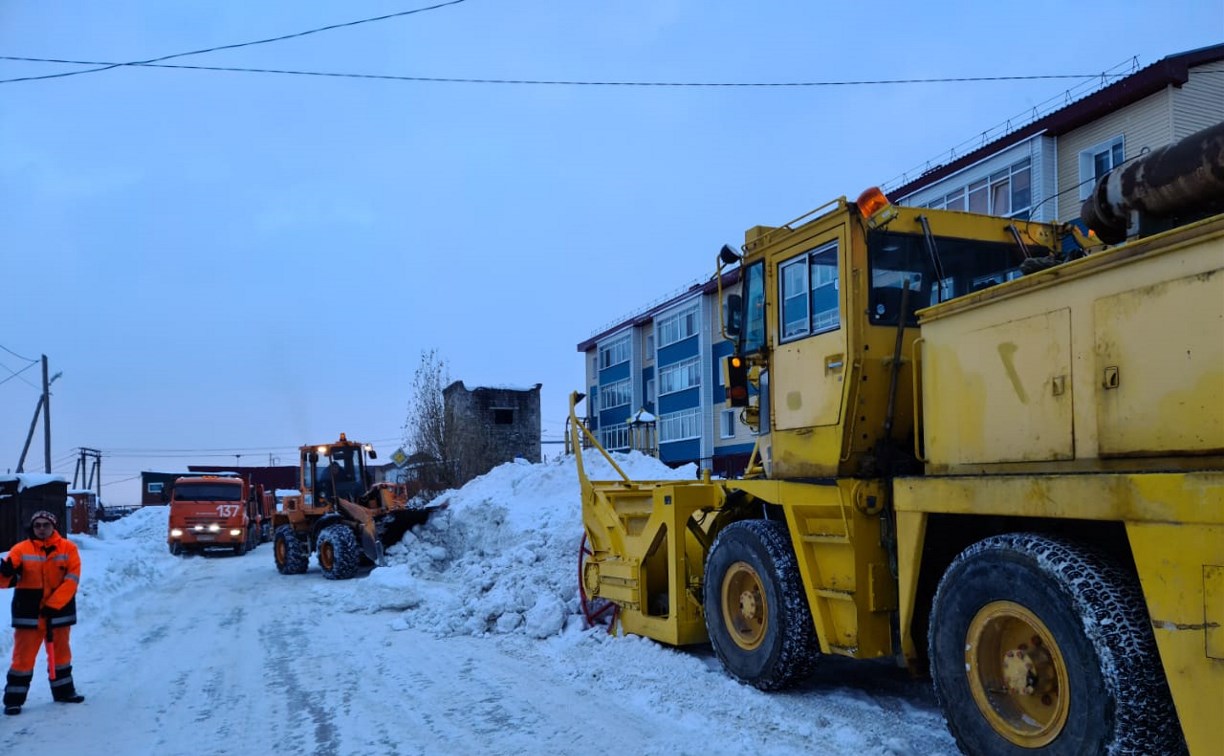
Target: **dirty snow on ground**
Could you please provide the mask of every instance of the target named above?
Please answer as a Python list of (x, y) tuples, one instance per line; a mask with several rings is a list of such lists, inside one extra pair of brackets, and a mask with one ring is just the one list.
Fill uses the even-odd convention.
[[(306, 576), (280, 576), (268, 544), (247, 554), (176, 558), (166, 552), (166, 510), (153, 506), (101, 527), (98, 537), (72, 536), (82, 552), (83, 575), (73, 639), (77, 683), (88, 700), (77, 707), (52, 704), (39, 667), (27, 706), (18, 717), (0, 717), (0, 753), (53, 754), (108, 752), (112, 756), (195, 754), (567, 754), (594, 749), (640, 754), (950, 754), (956, 752), (926, 684), (889, 665), (826, 658), (815, 676), (793, 691), (766, 694), (738, 683), (724, 674), (707, 646), (681, 650), (582, 626), (576, 583), (581, 520), (575, 461), (568, 457), (537, 464), (510, 462), (444, 496), (450, 504), (388, 551), (387, 563), (348, 581), (325, 581), (314, 562)], [(616, 462), (634, 479), (694, 478), (694, 468), (669, 469), (648, 456), (616, 455)], [(587, 458), (593, 480), (619, 477), (604, 460)], [(12, 637), (0, 632), (0, 654), (9, 655)]]

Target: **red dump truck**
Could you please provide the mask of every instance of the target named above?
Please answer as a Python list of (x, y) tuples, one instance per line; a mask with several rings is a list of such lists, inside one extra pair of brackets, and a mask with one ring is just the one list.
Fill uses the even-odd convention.
[(276, 509), (273, 493), (259, 484), (252, 484), (238, 475), (211, 474), (177, 479), (169, 495), (168, 547), (171, 553), (177, 555), (189, 552), (202, 552), (207, 549), (232, 549), (235, 554), (242, 555), (270, 537), (271, 513)]

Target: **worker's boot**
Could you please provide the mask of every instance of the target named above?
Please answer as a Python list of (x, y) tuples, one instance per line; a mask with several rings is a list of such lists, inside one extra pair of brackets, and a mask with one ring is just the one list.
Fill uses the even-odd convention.
[(57, 666), (55, 670), (55, 679), (50, 681), (53, 698), (57, 703), (80, 703), (84, 701), (84, 696), (76, 692), (72, 675), (72, 666), (70, 665)]
[(32, 671), (23, 673), (9, 669), (3, 697), (4, 713), (9, 716), (19, 714), (27, 696), (33, 675)]

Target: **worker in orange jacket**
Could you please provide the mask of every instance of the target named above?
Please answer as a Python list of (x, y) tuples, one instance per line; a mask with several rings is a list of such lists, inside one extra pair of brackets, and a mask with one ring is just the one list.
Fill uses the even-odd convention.
[(12, 625), (15, 629), (12, 659), (3, 696), (4, 714), (19, 715), (32, 681), (38, 650), (44, 639), (50, 640), (49, 659), (53, 648), (54, 664), (49, 676), (53, 700), (64, 703), (81, 703), (85, 697), (76, 692), (72, 675), (70, 629), (76, 622), (75, 596), (79, 585), (81, 565), (77, 547), (56, 532), (57, 518), (49, 511), (37, 511), (30, 520), (31, 537), (14, 545), (0, 565), (0, 587), (15, 589), (12, 605)]

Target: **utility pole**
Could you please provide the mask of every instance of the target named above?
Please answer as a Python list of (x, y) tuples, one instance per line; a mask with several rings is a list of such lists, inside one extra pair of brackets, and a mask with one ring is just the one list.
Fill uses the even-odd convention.
[(31, 422), (26, 441), (18, 463), (16, 473), (24, 472), (24, 464), (40, 414), (42, 414), (44, 430), (44, 442), (45, 472), (49, 474), (51, 469), (50, 387), (61, 375), (62, 371), (48, 378), (48, 360), (46, 355), (41, 355), (42, 367), (43, 391), (36, 406), (35, 412)]
[(24, 464), (37, 423), (40, 414), (43, 406), (44, 397), (40, 396), (32, 419), (30, 425), (25, 443), (17, 465), (16, 472), (19, 474), (24, 472)]
[(44, 447), (45, 473), (51, 474), (51, 427), (50, 404), (50, 382), (48, 378), (48, 361), (46, 355), (41, 355), (43, 387), (43, 404)]
[[(101, 500), (101, 475), (100, 471), (101, 459), (100, 450), (82, 447), (79, 451), (79, 456), (74, 473), (73, 484), (73, 489), (94, 489), (100, 502)], [(92, 460), (92, 465), (87, 465), (87, 460)]]

